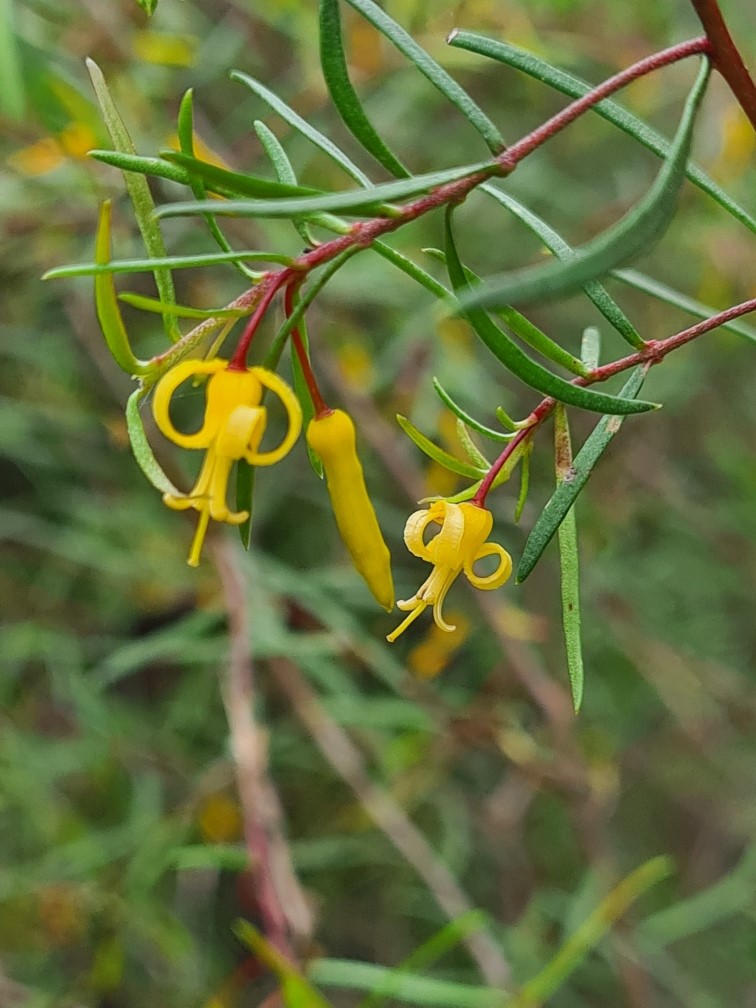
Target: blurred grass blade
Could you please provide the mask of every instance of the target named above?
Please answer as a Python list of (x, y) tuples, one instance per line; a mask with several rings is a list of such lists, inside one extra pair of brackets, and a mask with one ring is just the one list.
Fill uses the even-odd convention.
[(481, 135), (493, 154), (500, 154), (506, 145), (496, 126), (457, 82), (398, 24), (372, 0), (346, 0), (349, 4), (395, 45), (398, 50), (452, 103)]
[(426, 437), (404, 416), (397, 414), (396, 419), (403, 430), (417, 446), (429, 457), (445, 468), (457, 474), (470, 479), (479, 480), (488, 470), (475, 467), (457, 459), (437, 446)]
[[(557, 487), (535, 524), (525, 545), (517, 572), (517, 582), (521, 583), (529, 575), (567, 513), (577, 498), (609, 443), (619, 430), (624, 418), (616, 416), (605, 416), (599, 422), (586, 440), (571, 466), (571, 480), (563, 482)], [(619, 394), (621, 398), (634, 399), (641, 387), (648, 367), (644, 366), (634, 370)]]
[(15, 30), (12, 0), (0, 0), (0, 112), (9, 119), (19, 121), (23, 118), (26, 102), (26, 95), (17, 36)]
[(321, 65), (325, 81), (334, 104), (349, 131), (362, 145), (390, 174), (400, 178), (410, 176), (409, 172), (383, 141), (366, 115), (359, 97), (351, 83), (343, 43), (339, 0), (319, 0), (319, 36)]
[[(177, 119), (177, 134), (181, 151), (186, 155), (194, 156), (194, 133), (193, 92), (190, 87), (185, 93), (180, 104)], [(214, 216), (209, 212), (204, 218), (209, 230), (219, 247), (225, 252), (233, 252), (232, 247), (221, 230)], [(196, 199), (206, 199), (206, 191), (203, 182), (198, 178), (191, 176), (188, 183)], [(235, 261), (235, 268), (244, 276), (249, 279), (254, 279), (254, 271), (250, 270), (242, 261)]]
[[(384, 205), (386, 201), (393, 201), (421, 194), (441, 185), (474, 175), (490, 173), (493, 169), (490, 161), (479, 163), (416, 176), (410, 179), (380, 184), (369, 189), (287, 199), (251, 199), (244, 201), (231, 200), (213, 205), (213, 212), (218, 214), (248, 217), (277, 218), (323, 211), (349, 212), (372, 216), (396, 216), (400, 211)], [(164, 205), (157, 210), (157, 216), (164, 217), (199, 214), (208, 211), (208, 202), (187, 202)]]
[[(550, 64), (537, 56), (511, 44), (470, 33), (460, 31), (452, 34), (448, 40), (451, 45), (491, 58), (521, 71), (572, 98), (580, 98), (592, 90), (592, 86), (579, 78)], [(592, 106), (592, 111), (613, 124), (657, 155), (664, 158), (668, 157), (671, 145), (667, 139), (612, 99), (605, 99)], [(720, 206), (756, 234), (756, 219), (740, 206), (705, 173), (695, 165), (689, 163), (684, 172), (691, 182), (714, 199)]]
[(179, 497), (184, 496), (171, 482), (158, 463), (153, 453), (145, 432), (139, 408), (140, 402), (144, 395), (144, 390), (137, 389), (132, 392), (127, 401), (126, 408), (126, 419), (129, 438), (133, 453), (139, 467), (150, 483), (162, 493), (167, 493)]
[(240, 71), (232, 71), (230, 75), (232, 79), (243, 84), (264, 101), (291, 126), (303, 135), (341, 167), (361, 186), (368, 187), (374, 185), (367, 175), (335, 144), (322, 133), (312, 126), (273, 92), (250, 75)]
[[(647, 293), (668, 304), (674, 306), (695, 316), (702, 319), (707, 319), (717, 314), (720, 309), (709, 306), (674, 289), (638, 271), (630, 270), (614, 270), (611, 275), (622, 282), (635, 289)], [(719, 329), (728, 330), (756, 342), (756, 329), (739, 320), (734, 320), (720, 325)]]
[[(528, 227), (559, 260), (572, 261), (578, 255), (566, 241), (544, 221), (509, 195), (490, 183), (485, 183), (478, 188), (495, 199)], [(585, 282), (582, 289), (609, 323), (636, 349), (641, 349), (645, 344), (640, 335), (622, 310), (597, 280)]]
[(462, 421), (470, 428), (490, 439), (499, 442), (508, 442), (513, 435), (491, 429), (479, 422), (458, 405), (443, 387), (435, 376), (432, 380), (435, 389), (442, 401), (455, 415), (458, 419)]
[[(150, 373), (152, 366), (149, 361), (141, 360), (134, 355), (123, 321), (118, 302), (112, 273), (100, 273), (95, 276), (94, 286), (96, 313), (109, 350), (117, 364), (129, 375), (145, 375)], [(99, 265), (108, 262), (111, 249), (110, 234), (111, 204), (108, 199), (101, 205), (96, 236), (95, 257)]]
[(633, 903), (651, 887), (672, 873), (673, 865), (672, 860), (664, 855), (650, 859), (630, 874), (611, 891), (578, 929), (565, 943), (545, 969), (523, 987), (517, 996), (508, 1004), (508, 1008), (538, 1008), (546, 1004), (567, 978), (584, 959), (590, 950), (598, 944), (616, 922), (626, 913)]
[(167, 257), (160, 259), (111, 260), (101, 263), (74, 264), (51, 269), (44, 274), (42, 279), (55, 279), (79, 276), (122, 273), (127, 274), (151, 271), (154, 265), (167, 267), (171, 269), (194, 268), (244, 260), (279, 263), (288, 266), (292, 265), (294, 261), (291, 257), (274, 253), (252, 250), (230, 253), (200, 253), (196, 255)]
[(284, 1008), (332, 1008), (311, 984), (273, 944), (259, 932), (247, 920), (237, 920), (234, 925), (233, 929), (237, 937), (253, 954), (258, 960), (277, 976), (280, 984)]
[(322, 195), (321, 190), (269, 180), (243, 173), (235, 172), (179, 151), (164, 150), (160, 152), (161, 158), (186, 169), (190, 176), (198, 177), (206, 184), (210, 184), (214, 191), (222, 191), (234, 197), (248, 197), (258, 199), (275, 199)]
[(696, 81), (686, 101), (682, 117), (668, 157), (649, 191), (636, 207), (614, 225), (579, 249), (574, 260), (564, 263), (549, 263), (525, 269), (512, 274), (489, 278), (467, 298), (467, 303), (480, 307), (497, 308), (517, 301), (526, 302), (565, 295), (594, 280), (642, 252), (650, 250), (666, 230), (674, 215), (692, 140), (695, 117), (709, 78), (710, 62), (704, 59)]
[[(165, 257), (166, 251), (158, 223), (154, 215), (155, 206), (146, 179), (141, 175), (124, 169), (124, 180), (133, 205), (136, 218), (146, 248), (152, 258)], [(101, 70), (95, 62), (88, 58), (86, 64), (101, 112), (112, 141), (117, 151), (130, 155), (136, 155), (135, 147), (123, 121), (113, 101)], [(154, 276), (160, 299), (169, 304), (175, 303), (175, 295), (172, 277), (169, 271), (164, 269), (154, 269)], [(163, 319), (166, 334), (173, 343), (181, 337), (175, 317), (166, 314)]]
[[(567, 662), (574, 710), (578, 713), (582, 702), (584, 675), (582, 650), (579, 587), (579, 561), (575, 509), (573, 504), (568, 510), (559, 526), (558, 535), (560, 558), (562, 614)], [(568, 422), (565, 410), (561, 404), (556, 405), (554, 420), (555, 446), (555, 466), (558, 487), (571, 477), (572, 451)]]
[(581, 344), (581, 359), (586, 367), (589, 371), (594, 369), (598, 366), (600, 358), (601, 338), (601, 334), (599, 329), (592, 326), (584, 328)]
[(129, 292), (124, 292), (118, 295), (119, 300), (140, 310), (156, 313), (160, 313), (166, 311), (178, 318), (200, 319), (215, 318), (239, 318), (250, 314), (249, 309), (227, 309), (223, 308), (213, 309), (197, 309), (176, 304), (167, 307), (158, 299)]
[[(553, 374), (528, 357), (503, 330), (499, 328), (485, 311), (476, 307), (466, 307), (464, 303), (460, 305), (460, 312), (470, 323), (481, 340), (505, 367), (529, 386), (562, 402), (596, 412), (621, 414), (642, 412), (656, 408), (654, 404), (592, 391), (573, 384)], [(448, 270), (455, 292), (463, 293), (470, 290), (456, 248), (451, 227), (451, 209), (447, 209), (445, 218), (446, 253)]]

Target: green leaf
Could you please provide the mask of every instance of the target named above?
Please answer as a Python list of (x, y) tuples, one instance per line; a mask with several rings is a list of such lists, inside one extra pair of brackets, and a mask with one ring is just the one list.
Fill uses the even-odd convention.
[[(567, 512), (559, 526), (558, 537), (560, 556), (562, 613), (566, 653), (573, 705), (576, 714), (582, 703), (584, 675), (582, 649), (579, 586), (579, 561), (575, 510), (573, 505)], [(571, 478), (572, 454), (571, 441), (566, 414), (563, 405), (557, 404), (555, 411), (555, 456), (557, 487)]]
[(527, 449), (522, 452), (522, 460), (520, 489), (517, 502), (515, 507), (514, 518), (515, 523), (519, 523), (526, 503), (529, 489), (530, 467), (530, 460), (533, 444), (532, 440), (526, 440)]
[(131, 292), (124, 292), (118, 295), (119, 300), (141, 310), (157, 313), (168, 312), (177, 317), (195, 319), (220, 318), (239, 318), (250, 314), (250, 309), (226, 309), (222, 308), (202, 310), (180, 305), (167, 306), (158, 299), (136, 294)]
[(459, 406), (446, 391), (435, 376), (432, 380), (435, 389), (442, 401), (455, 415), (458, 419), (462, 421), (469, 427), (486, 437), (498, 442), (508, 442), (513, 435), (491, 429), (479, 422)]
[[(166, 252), (159, 226), (154, 214), (155, 206), (146, 179), (140, 174), (124, 168), (124, 178), (143, 240), (149, 254), (153, 258), (165, 257)], [(124, 123), (113, 101), (101, 70), (95, 62), (88, 58), (86, 64), (103, 118), (116, 150), (128, 155), (136, 155), (135, 148)], [(172, 277), (169, 271), (164, 269), (154, 269), (154, 276), (160, 299), (168, 304), (176, 303)], [(166, 335), (173, 343), (181, 337), (175, 317), (166, 314), (163, 318)]]
[(240, 71), (232, 71), (230, 75), (232, 79), (243, 84), (266, 102), (285, 121), (304, 136), (342, 168), (359, 184), (370, 188), (373, 184), (367, 175), (342, 151), (328, 138), (305, 120), (273, 92), (250, 75)]
[(18, 39), (15, 29), (12, 0), (0, 0), (0, 111), (9, 118), (18, 121), (22, 120), (26, 103), (26, 97)]
[[(116, 363), (127, 373), (133, 375), (148, 375), (153, 369), (151, 363), (135, 357), (123, 321), (117, 299), (114, 281), (111, 273), (101, 273), (95, 276), (94, 286), (96, 311), (102, 331), (109, 349)], [(96, 238), (95, 257), (99, 265), (107, 262), (110, 255), (110, 236), (111, 204), (109, 200), (101, 205)]]
[[(297, 186), (297, 179), (294, 170), (282, 146), (273, 132), (261, 120), (256, 120), (253, 124), (256, 133), (272, 165), (279, 182)], [(306, 217), (297, 217), (292, 219), (293, 225), (306, 247), (314, 247), (316, 243), (308, 227)], [(344, 230), (348, 230), (347, 224)]]
[(246, 920), (237, 920), (233, 929), (240, 941), (253, 953), (255, 957), (278, 977), (285, 1008), (331, 1008), (321, 995), (281, 952)]
[[(544, 221), (509, 195), (490, 183), (484, 183), (479, 189), (495, 199), (528, 227), (559, 260), (571, 261), (578, 255), (566, 241)], [(634, 349), (641, 349), (645, 344), (640, 335), (619, 306), (599, 282), (594, 280), (584, 284), (582, 289), (605, 318)]]
[[(557, 487), (535, 524), (525, 545), (518, 569), (516, 579), (519, 584), (527, 578), (569, 510), (577, 498), (605, 450), (622, 425), (623, 417), (606, 416), (601, 419), (587, 439), (572, 463), (570, 477)], [(621, 398), (633, 399), (641, 388), (647, 368), (639, 367), (632, 373), (620, 393)]]
[(480, 134), (493, 154), (499, 154), (505, 147), (505, 143), (499, 131), (495, 125), (469, 95), (411, 36), (372, 0), (346, 0), (349, 4), (395, 45), (398, 50), (453, 104)]
[(647, 194), (634, 209), (614, 225), (581, 248), (572, 262), (552, 262), (522, 270), (510, 275), (489, 278), (467, 298), (468, 304), (480, 307), (497, 307), (519, 301), (532, 301), (564, 295), (601, 276), (654, 245), (666, 230), (674, 215), (678, 194), (685, 175), (684, 171), (690, 149), (696, 113), (709, 78), (710, 63), (705, 59), (696, 81), (688, 97), (669, 156)]
[(136, 389), (128, 398), (126, 408), (126, 416), (127, 428), (133, 453), (139, 467), (150, 483), (162, 493), (166, 493), (176, 496), (182, 496), (181, 492), (175, 487), (161, 468), (154, 455), (144, 430), (139, 407), (145, 392), (141, 389)]
[(376, 239), (371, 245), (371, 249), (379, 254), (417, 282), (437, 298), (443, 300), (451, 298), (451, 292), (442, 284), (416, 263), (380, 239)]
[[(460, 312), (470, 323), (481, 340), (505, 367), (531, 387), (562, 402), (592, 411), (621, 414), (642, 412), (656, 408), (655, 404), (627, 399), (593, 391), (573, 384), (553, 374), (528, 357), (514, 342), (482, 309), (461, 304)], [(447, 264), (452, 285), (457, 293), (470, 290), (456, 248), (451, 227), (452, 208), (448, 208), (445, 218), (445, 229)]]
[(455, 458), (433, 443), (424, 435), (404, 416), (397, 414), (396, 419), (403, 430), (417, 446), (429, 457), (445, 468), (457, 474), (471, 479), (478, 480), (486, 474), (487, 470), (476, 467)]
[[(632, 270), (614, 270), (611, 275), (629, 286), (649, 294), (668, 304), (672, 305), (702, 319), (706, 319), (715, 315), (721, 310), (710, 306), (696, 300), (642, 273)], [(739, 320), (734, 320), (720, 324), (719, 328), (728, 330), (756, 342), (756, 329)]]
[[(177, 135), (182, 153), (194, 156), (194, 135), (193, 92), (190, 87), (185, 93), (180, 104), (177, 119)], [(225, 252), (233, 252), (232, 247), (221, 230), (214, 216), (209, 212), (205, 217), (205, 221), (211, 234), (221, 249)], [(190, 175), (188, 182), (196, 199), (204, 199), (206, 195), (206, 190), (202, 180)], [(234, 263), (237, 270), (248, 279), (255, 279), (255, 273), (242, 262), (238, 261)]]
[[(370, 189), (288, 199), (252, 199), (244, 201), (231, 200), (218, 203), (213, 208), (213, 213), (243, 217), (284, 218), (321, 211), (351, 212), (356, 214), (394, 216), (400, 211), (382, 205), (387, 201), (393, 201), (417, 195), (444, 184), (478, 174), (487, 175), (498, 169), (489, 162), (480, 163), (417, 176), (410, 179), (380, 184)], [(207, 202), (167, 204), (157, 210), (158, 216), (167, 217), (196, 214), (206, 212), (208, 208)]]
[(335, 106), (350, 132), (375, 159), (395, 177), (409, 177), (410, 173), (386, 145), (373, 127), (350, 80), (343, 43), (339, 0), (319, 0), (319, 32), (321, 64), (325, 81)]
[(202, 253), (190, 256), (177, 256), (153, 259), (111, 260), (106, 262), (87, 264), (76, 264), (53, 268), (43, 275), (43, 280), (103, 274), (128, 273), (138, 273), (152, 270), (153, 266), (165, 266), (171, 269), (194, 268), (244, 260), (280, 263), (290, 267), (294, 261), (291, 257), (269, 252), (248, 250), (232, 253)]
[(119, 169), (125, 173), (131, 173), (161, 177), (182, 185), (191, 187), (191, 179), (189, 174), (185, 169), (159, 158), (143, 156), (132, 153), (98, 149), (94, 149), (88, 152), (88, 156), (100, 162)]
[[(573, 98), (579, 98), (591, 91), (593, 86), (573, 75), (553, 66), (535, 55), (508, 43), (490, 39), (467, 32), (455, 32), (447, 39), (451, 45), (491, 58), (524, 72), (530, 76)], [(640, 119), (611, 99), (605, 99), (591, 107), (594, 112), (640, 142), (644, 146), (662, 158), (668, 157), (671, 147), (670, 142)], [(693, 164), (688, 164), (684, 172), (690, 181), (713, 198), (724, 209), (752, 231), (756, 233), (756, 219), (742, 208), (707, 175)]]
[(460, 443), (469, 457), (470, 461), (485, 471), (489, 469), (491, 464), (478, 448), (473, 441), (464, 422), (460, 418), (456, 418), (456, 431)]
[(601, 334), (598, 328), (591, 326), (584, 328), (581, 344), (581, 358), (584, 364), (589, 371), (594, 369), (598, 366), (600, 358)]
[(154, 13), (158, 4), (158, 0), (136, 0), (137, 4), (151, 17)]
[(604, 937), (615, 922), (624, 915), (633, 903), (652, 886), (670, 875), (674, 868), (672, 860), (664, 855), (648, 860), (614, 887), (578, 929), (570, 935), (552, 960), (537, 976), (524, 985), (520, 992), (507, 1004), (507, 1008), (537, 1008), (548, 1003), (552, 996), (583, 960), (589, 951)]
[(236, 510), (248, 512), (248, 518), (237, 527), (243, 547), (247, 550), (251, 549), (252, 537), (253, 505), (256, 475), (257, 469), (242, 459), (236, 465)]
[(181, 152), (166, 149), (160, 152), (160, 157), (170, 163), (177, 164), (186, 169), (190, 176), (198, 177), (216, 192), (223, 192), (235, 197), (248, 197), (256, 199), (284, 199), (290, 197), (298, 197), (324, 195), (321, 190), (283, 183), (229, 170)]

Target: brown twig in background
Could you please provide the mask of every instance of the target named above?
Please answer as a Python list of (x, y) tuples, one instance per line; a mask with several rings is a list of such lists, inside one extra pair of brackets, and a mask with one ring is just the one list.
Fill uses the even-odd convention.
[(229, 625), (230, 653), (227, 665), (221, 676), (220, 687), (229, 727), (230, 740), (243, 816), (245, 835), (265, 938), (293, 963), (295, 959), (289, 935), (304, 941), (312, 931), (312, 916), (293, 869), (289, 849), (284, 836), (279, 802), (268, 774), (267, 739), (254, 717), (254, 679), (251, 655), (246, 586), (235, 549), (225, 538), (219, 537), (214, 545), (214, 557), (223, 590)]
[(756, 87), (731, 36), (723, 18), (717, 0), (690, 0), (704, 28), (710, 44), (710, 54), (715, 67), (725, 80), (756, 131)]

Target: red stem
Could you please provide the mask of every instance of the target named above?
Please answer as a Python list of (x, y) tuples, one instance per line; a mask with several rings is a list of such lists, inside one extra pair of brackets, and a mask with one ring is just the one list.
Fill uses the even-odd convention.
[[(650, 366), (659, 363), (666, 355), (702, 335), (726, 323), (756, 310), (756, 297), (727, 309), (680, 332), (663, 340), (649, 341), (643, 350), (594, 369), (588, 375), (575, 378), (571, 383), (578, 386), (587, 386), (607, 379), (632, 367), (645, 363)], [(545, 397), (527, 418), (528, 426), (523, 428), (507, 445), (488, 471), (471, 503), (483, 507), (488, 493), (501, 469), (517, 447), (536, 430), (551, 413), (557, 402), (551, 397)]]
[(255, 290), (259, 292), (259, 302), (242, 335), (228, 366), (228, 370), (245, 370), (247, 366), (247, 354), (254, 335), (271, 302), (276, 294), (284, 284), (290, 283), (297, 271), (290, 266), (280, 271), (268, 273), (260, 282), (259, 286)]
[(717, 0), (690, 0), (706, 32), (710, 45), (710, 51), (714, 65), (725, 80), (756, 131), (756, 87), (731, 36), (722, 16)]
[[(312, 368), (299, 328), (295, 325), (291, 331), (292, 342), (299, 361), (315, 412), (315, 417), (319, 418), (332, 412), (331, 408), (324, 401)], [(294, 311), (296, 291), (299, 285), (291, 282), (285, 289), (285, 314), (288, 319)]]

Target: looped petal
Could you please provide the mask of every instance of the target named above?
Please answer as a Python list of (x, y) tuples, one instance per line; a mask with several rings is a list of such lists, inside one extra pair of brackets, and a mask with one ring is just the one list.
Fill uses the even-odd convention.
[(262, 385), (266, 386), (280, 398), (287, 413), (288, 427), (285, 437), (277, 448), (269, 451), (260, 453), (256, 451), (256, 445), (251, 446), (244, 454), (244, 458), (251, 464), (265, 466), (274, 464), (282, 459), (291, 449), (298, 437), (302, 426), (302, 413), (300, 405), (295, 395), (288, 385), (274, 373), (260, 367), (255, 367), (250, 369)]
[(433, 562), (433, 557), (429, 549), (436, 537), (426, 544), (423, 537), (424, 532), (428, 525), (432, 523), (442, 524), (442, 520), (435, 514), (432, 509), (423, 509), (413, 513), (406, 522), (404, 533), (404, 541), (409, 551), (414, 555), (428, 562)]
[(152, 405), (153, 415), (159, 430), (170, 440), (184, 448), (207, 448), (217, 432), (217, 417), (206, 416), (199, 430), (191, 434), (184, 434), (176, 429), (170, 419), (169, 408), (171, 398), (180, 384), (192, 376), (203, 374), (214, 374), (226, 367), (227, 361), (219, 359), (211, 361), (191, 360), (183, 361), (173, 367), (162, 376), (155, 389)]
[(512, 559), (510, 555), (501, 545), (488, 541), (480, 550), (474, 558), (473, 563), (489, 556), (499, 556), (499, 564), (495, 571), (488, 575), (483, 576), (475, 574), (471, 564), (465, 562), (464, 571), (467, 578), (474, 587), (481, 590), (491, 590), (499, 587), (507, 581), (512, 571)]

